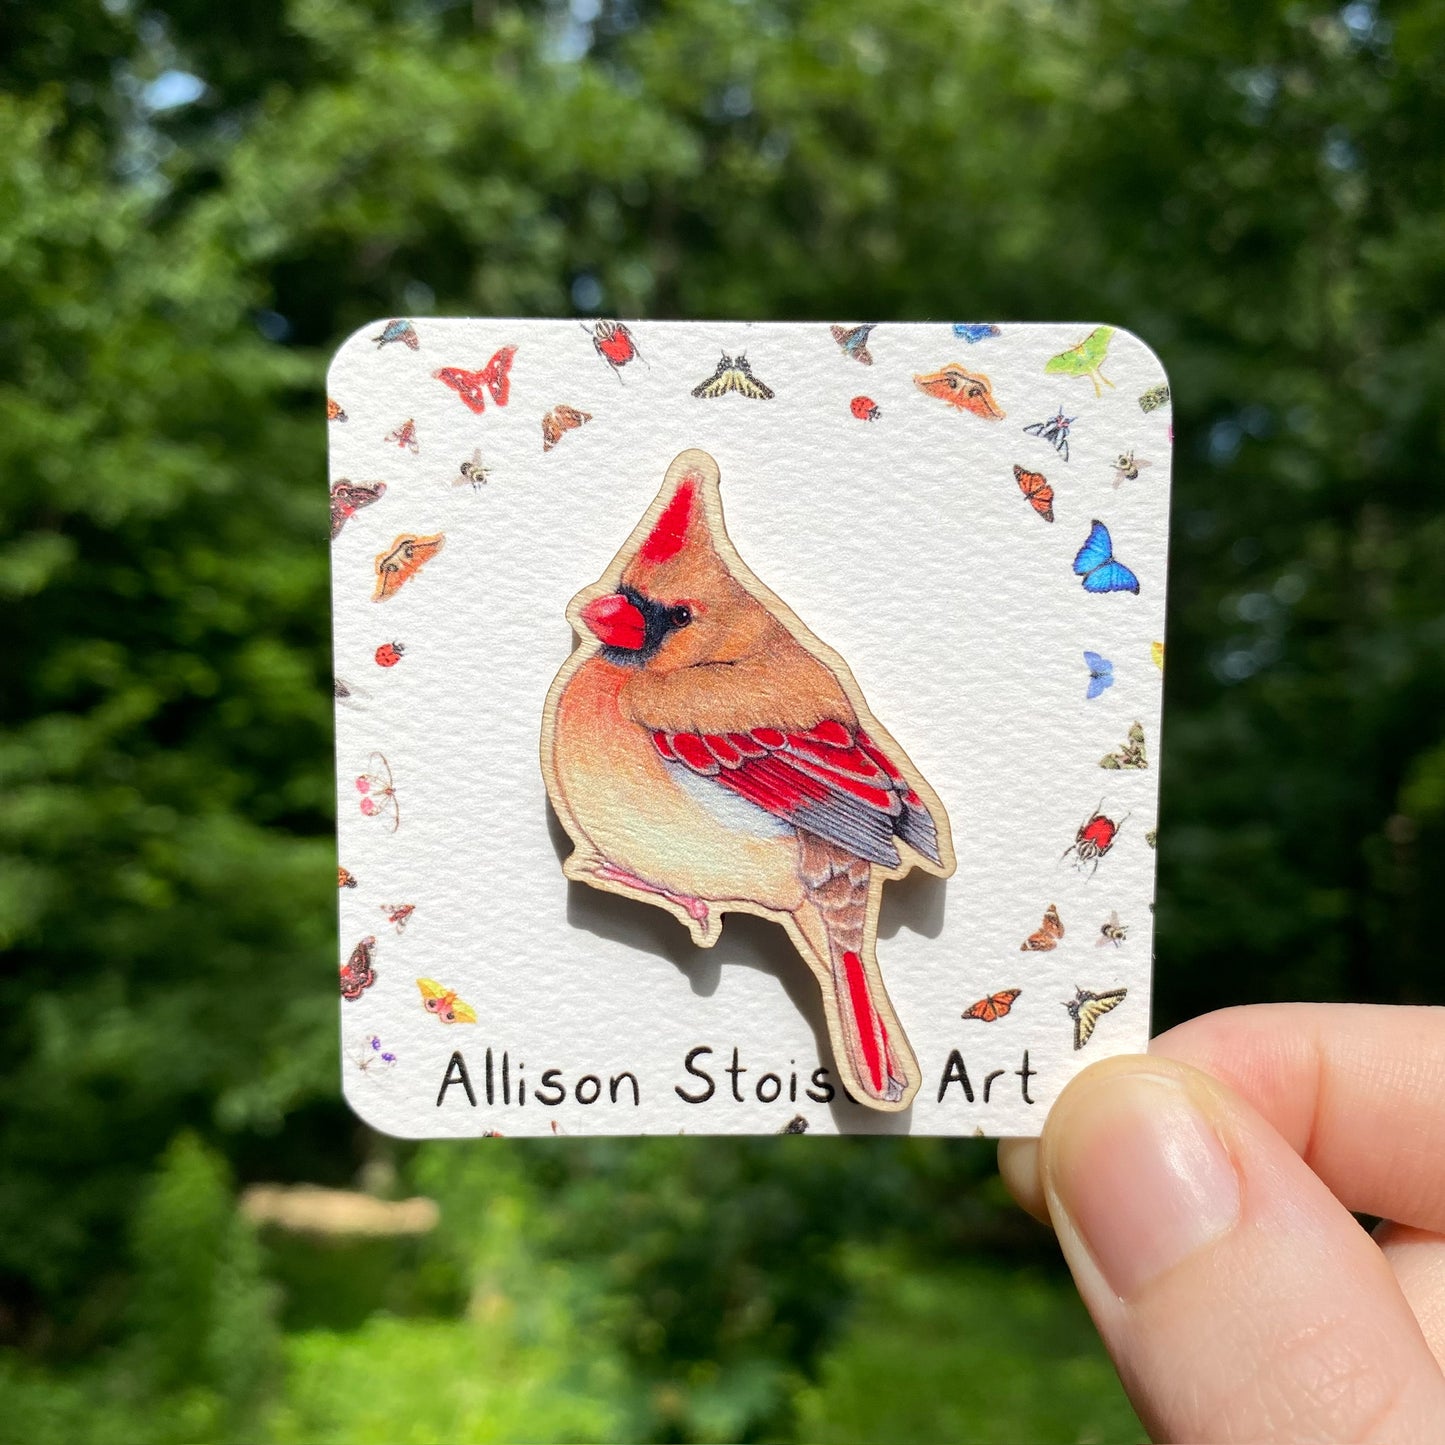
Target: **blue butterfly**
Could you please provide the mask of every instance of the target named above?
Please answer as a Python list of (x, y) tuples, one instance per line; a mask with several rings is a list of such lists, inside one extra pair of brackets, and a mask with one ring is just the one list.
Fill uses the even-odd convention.
[(984, 339), (998, 336), (1001, 332), (998, 326), (986, 323), (953, 323), (953, 331), (955, 335), (972, 345)]
[(1082, 578), (1082, 585), (1086, 591), (1094, 593), (1125, 591), (1139, 594), (1140, 582), (1135, 573), (1115, 559), (1109, 530), (1101, 521), (1094, 520), (1088, 538), (1074, 559), (1073, 572)]
[(1090, 678), (1087, 689), (1086, 700), (1094, 700), (1115, 683), (1113, 663), (1096, 652), (1085, 650), (1083, 656), (1090, 673)]

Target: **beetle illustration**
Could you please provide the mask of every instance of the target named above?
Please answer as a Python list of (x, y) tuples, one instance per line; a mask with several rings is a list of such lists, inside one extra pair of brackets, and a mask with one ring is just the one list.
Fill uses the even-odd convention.
[(1078, 829), (1074, 843), (1062, 854), (1063, 859), (1074, 853), (1079, 869), (1091, 865), (1090, 876), (1097, 870), (1100, 861), (1111, 849), (1128, 815), (1115, 822), (1102, 813), (1102, 798), (1093, 813)]

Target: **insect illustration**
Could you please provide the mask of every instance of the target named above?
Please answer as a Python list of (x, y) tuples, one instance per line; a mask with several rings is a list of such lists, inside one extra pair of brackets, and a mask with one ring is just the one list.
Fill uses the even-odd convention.
[(1150, 461), (1137, 458), (1132, 450), (1120, 455), (1113, 464), (1115, 475), (1114, 486), (1115, 490), (1126, 480), (1137, 480), (1141, 470), (1151, 465)]
[(366, 771), (356, 777), (356, 788), (360, 796), (359, 807), (362, 814), (369, 817), (389, 817), (393, 834), (399, 827), (399, 808), (392, 773), (386, 758), (379, 752), (373, 752), (369, 758)]
[(1117, 947), (1122, 945), (1127, 938), (1129, 928), (1121, 922), (1117, 911), (1111, 911), (1110, 915), (1100, 927), (1100, 936), (1096, 941), (1097, 947), (1112, 944)]
[(1094, 700), (1115, 683), (1113, 663), (1096, 653), (1085, 649), (1083, 656), (1090, 675), (1086, 693), (1086, 700)]
[(1082, 378), (1087, 377), (1093, 384), (1096, 397), (1101, 395), (1100, 382), (1112, 389), (1115, 384), (1104, 376), (1101, 369), (1115, 328), (1102, 326), (1096, 328), (1076, 346), (1051, 358), (1045, 365), (1045, 373)]
[(394, 1052), (385, 1050), (378, 1035), (372, 1033), (359, 1045), (353, 1057), (353, 1061), (361, 1072), (375, 1079), (389, 1071), (397, 1063), (397, 1057)]
[(428, 562), (432, 560), (444, 546), (444, 534), (439, 533), (427, 536), (404, 534), (397, 537), (389, 549), (376, 555), (374, 566), (377, 581), (372, 600), (378, 602), (388, 600)]
[(1170, 388), (1167, 383), (1159, 383), (1148, 389), (1139, 397), (1139, 405), (1146, 414), (1169, 404), (1171, 397)]
[(955, 336), (970, 344), (975, 344), (983, 340), (1000, 335), (1000, 330), (996, 325), (988, 323), (954, 323), (952, 328)]
[(482, 465), (480, 449), (474, 449), (472, 457), (469, 461), (465, 460), (459, 464), (459, 475), (453, 479), (452, 486), (471, 485), (475, 490), (487, 482), (490, 470)]
[(1074, 1051), (1081, 1050), (1092, 1036), (1098, 1022), (1103, 1016), (1117, 1007), (1127, 997), (1127, 988), (1122, 988), (1096, 993), (1080, 988), (1076, 984), (1076, 997), (1063, 1005), (1074, 1022)]
[(635, 359), (643, 359), (629, 328), (623, 322), (608, 320), (598, 320), (590, 330), (581, 322), (584, 332), (589, 332), (595, 350), (621, 382), (621, 369)]
[(1021, 989), (1011, 988), (993, 994), (980, 999), (963, 1012), (962, 1018), (991, 1023), (1007, 1015), (1021, 993)]
[(867, 346), (868, 337), (877, 323), (868, 323), (849, 328), (836, 324), (831, 327), (832, 336), (846, 355), (865, 365), (872, 365), (873, 358)]
[(344, 866), (338, 866), (338, 888), (356, 888), (358, 885), (358, 881)]
[(471, 1006), (460, 1000), (455, 992), (430, 979), (420, 978), (416, 980), (426, 1011), (436, 1016), (443, 1024), (477, 1023), (477, 1014)]
[(1056, 948), (1058, 943), (1064, 936), (1065, 930), (1056, 906), (1051, 903), (1045, 912), (1039, 929), (1030, 935), (1020, 946), (1020, 951), (1050, 951)]
[(1055, 493), (1042, 474), (1027, 470), (1016, 464), (1012, 467), (1016, 481), (1025, 498), (1037, 514), (1046, 522), (1050, 523), (1054, 521), (1053, 503)]
[(777, 1131), (780, 1135), (798, 1135), (806, 1133), (808, 1128), (808, 1122), (800, 1113), (792, 1117), (782, 1128)]
[(1068, 435), (1071, 427), (1077, 418), (1065, 416), (1061, 409), (1055, 416), (1047, 421), (1028, 425), (1022, 429), (1027, 434), (1037, 436), (1052, 445), (1066, 463), (1069, 459)]
[(406, 650), (403, 644), (396, 642), (386, 642), (377, 648), (374, 655), (374, 659), (378, 666), (385, 668), (394, 667), (400, 661)]
[(1151, 661), (1162, 673), (1164, 669), (1165, 647), (1164, 641), (1152, 641), (1150, 647)]
[(853, 416), (858, 419), (867, 422), (875, 421), (881, 414), (881, 409), (869, 397), (859, 395), (853, 398), (850, 404), (850, 409)]
[(1113, 544), (1107, 527), (1097, 519), (1092, 522), (1090, 534), (1074, 559), (1072, 571), (1081, 578), (1085, 591), (1092, 593), (1128, 592), (1138, 594), (1140, 590), (1140, 582), (1135, 573), (1116, 559), (1113, 554)]
[(382, 904), (381, 909), (387, 916), (387, 921), (394, 926), (398, 934), (402, 933), (415, 909), (415, 905), (408, 904), (400, 905)]
[(473, 371), (451, 367), (443, 368), (433, 373), (434, 377), (456, 392), (465, 405), (475, 414), (484, 413), (488, 393), (497, 407), (504, 407), (508, 401), (510, 386), (510, 369), (517, 347), (506, 346), (496, 351), (483, 369)]
[(1129, 728), (1125, 741), (1118, 750), (1106, 754), (1100, 761), (1099, 767), (1111, 770), (1147, 770), (1148, 764), (1145, 752), (1145, 734), (1141, 723), (1136, 720)]
[(387, 435), (385, 440), (389, 442), (395, 442), (399, 449), (409, 449), (415, 456), (419, 451), (419, 446), (416, 427), (414, 419), (408, 419)]
[(774, 398), (774, 391), (754, 375), (744, 354), (733, 357), (723, 353), (713, 374), (691, 390), (694, 397), (712, 400), (734, 391), (747, 399), (766, 400)]
[(348, 417), (338, 402), (328, 396), (327, 401), (327, 421), (347, 422)]
[(375, 983), (377, 976), (373, 963), (376, 940), (374, 936), (368, 936), (357, 942), (346, 963), (339, 969), (341, 997), (348, 1001), (356, 1001), (364, 991)]
[(543, 453), (550, 451), (558, 444), (566, 431), (580, 427), (592, 419), (591, 414), (566, 405), (559, 404), (547, 412), (542, 419)]
[(1116, 823), (1101, 812), (1103, 800), (1089, 818), (1078, 829), (1074, 843), (1063, 853), (1062, 859), (1074, 853), (1079, 868), (1092, 864), (1091, 875), (1097, 871), (1099, 861), (1110, 851), (1127, 816)]
[(1158, 828), (1146, 831), (1145, 836), (1145, 843), (1152, 849), (1157, 849)]
[(333, 680), (333, 693), (335, 701), (348, 705), (355, 704), (357, 697), (366, 695), (336, 676)]
[(411, 351), (419, 350), (419, 339), (411, 320), (395, 319), (388, 322), (379, 336), (372, 338), (377, 344), (378, 349), (387, 344), (399, 342), (407, 346)]
[(982, 373), (973, 373), (956, 363), (951, 363), (930, 374), (915, 374), (913, 378), (916, 387), (927, 394), (988, 421), (1001, 420), (1005, 415), (994, 396), (990, 379)]
[(354, 483), (344, 477), (332, 485), (330, 493), (330, 534), (332, 541), (339, 535), (346, 522), (360, 510), (378, 501), (385, 493), (387, 489), (385, 482)]

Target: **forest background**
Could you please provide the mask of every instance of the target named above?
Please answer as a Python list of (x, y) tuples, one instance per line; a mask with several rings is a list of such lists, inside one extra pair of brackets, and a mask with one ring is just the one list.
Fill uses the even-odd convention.
[[(572, 5), (435, 0), (2, 0), (0, 24), (0, 588), (7, 612), (0, 767), (0, 1401), (0, 1441), (1138, 1439), (1139, 1432), (1044, 1233), (1006, 1206), (984, 1144), (886, 1139), (564, 1141), (405, 1146), (363, 1129), (338, 1101), (323, 376), (333, 346), (367, 320), (437, 313), (665, 317), (1108, 319), (1149, 340), (1172, 377), (1177, 441), (1159, 888), (1157, 1026), (1242, 1000), (1442, 1001), (1438, 908), (1428, 900), (1445, 835), (1445, 6), (1266, 0), (667, 0), (573, 0)], [(440, 1225), (423, 1235), (364, 1239), (259, 1228), (236, 1200), (258, 1182), (309, 1182), (439, 1203)]]

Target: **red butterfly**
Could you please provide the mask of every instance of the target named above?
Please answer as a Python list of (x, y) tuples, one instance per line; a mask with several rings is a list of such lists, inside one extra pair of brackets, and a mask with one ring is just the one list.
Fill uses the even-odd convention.
[(996, 1021), (1009, 1013), (1015, 1000), (1020, 996), (1022, 990), (1014, 988), (1001, 991), (981, 999), (969, 1007), (961, 1016), (965, 1019), (974, 1019), (989, 1023)]
[(376, 943), (375, 936), (367, 936), (358, 942), (347, 961), (340, 969), (340, 987), (342, 997), (351, 1002), (361, 997), (362, 992), (373, 985), (377, 976), (372, 962)]
[(464, 404), (474, 413), (481, 414), (485, 411), (486, 392), (490, 392), (498, 408), (507, 405), (510, 384), (509, 373), (516, 346), (506, 346), (497, 351), (481, 371), (472, 371), (449, 367), (436, 371), (433, 376), (457, 392)]
[(1054, 492), (1042, 474), (1026, 470), (1015, 463), (1013, 470), (1020, 489), (1035, 511), (1047, 522), (1054, 522), (1053, 502)]

